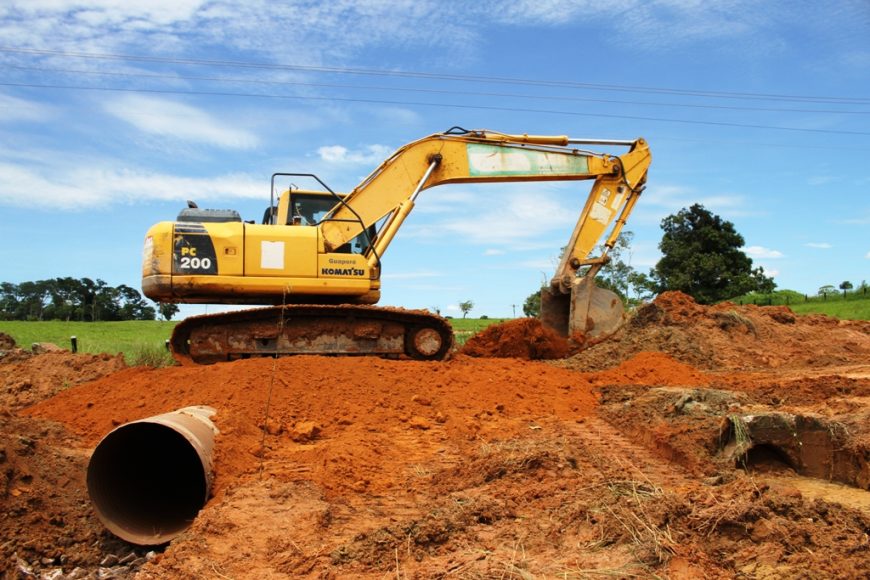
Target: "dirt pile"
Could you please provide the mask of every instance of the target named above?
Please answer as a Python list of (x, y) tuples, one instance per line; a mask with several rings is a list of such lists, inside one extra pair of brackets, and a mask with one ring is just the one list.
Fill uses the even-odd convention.
[[(383, 492), (402, 484), (401, 471), (410, 460), (425, 464), (436, 450), (451, 441), (465, 441), (498, 433), (501, 438), (528, 428), (530, 421), (555, 416), (568, 421), (591, 413), (596, 403), (590, 384), (575, 373), (541, 363), (460, 357), (450, 363), (381, 360), (376, 358), (299, 356), (274, 360), (254, 359), (205, 367), (129, 368), (78, 388), (72, 388), (26, 410), (26, 414), (64, 423), (90, 447), (117, 425), (191, 405), (205, 404), (218, 409), (214, 421), (221, 433), (217, 442), (217, 492), (232, 484), (240, 476), (257, 473), (265, 462), (294, 480), (297, 465), (307, 465), (305, 479), (312, 480), (329, 493)], [(310, 423), (317, 425), (316, 445), (295, 442), (292, 438)], [(267, 426), (266, 449), (261, 449), (263, 424)], [(264, 415), (268, 402), (269, 416)]]
[[(133, 550), (101, 529), (86, 502), (83, 477), (88, 454), (99, 439), (120, 423), (202, 403), (216, 408), (215, 494), (188, 530), (137, 572), (139, 578), (200, 577), (561, 577), (672, 577), (676, 578), (793, 577), (811, 569), (822, 578), (870, 577), (870, 509), (854, 503), (856, 488), (821, 493), (786, 465), (779, 471), (749, 471), (726, 452), (722, 425), (756, 410), (822, 416), (831, 425), (841, 421), (852, 438), (842, 443), (859, 459), (870, 457), (870, 367), (865, 359), (845, 367), (829, 348), (817, 347), (810, 368), (790, 350), (777, 351), (778, 326), (800, 331), (809, 344), (821, 345), (827, 337), (838, 348), (854, 340), (856, 362), (867, 336), (858, 326), (788, 321), (788, 311), (766, 313), (739, 309), (717, 321), (716, 310), (673, 296), (664, 298), (637, 328), (653, 341), (636, 351), (623, 335), (598, 373), (558, 367), (576, 360), (540, 362), (513, 358), (473, 358), (461, 353), (444, 362), (306, 356), (244, 360), (205, 367), (127, 368), (67, 389), (14, 414), (0, 416), (3, 450), (0, 466), (8, 472), (0, 530), (6, 541), (0, 554), (0, 575), (15, 573), (14, 552), (38, 573), (78, 566), (96, 575), (102, 561), (114, 562)], [(736, 372), (696, 364), (661, 347), (695, 345), (703, 338), (713, 354), (727, 338), (737, 344), (718, 361), (736, 355), (754, 339), (789, 366)], [(57, 377), (67, 364), (61, 355), (38, 355), (31, 371)], [(19, 372), (0, 373), (7, 386), (19, 380)], [(750, 467), (777, 467), (759, 455)], [(654, 339), (680, 331), (677, 343)], [(133, 561), (144, 562), (145, 553), (133, 551)], [(743, 319), (753, 323), (760, 338), (755, 338)]]
[(568, 340), (562, 337), (535, 318), (521, 318), (490, 326), (467, 341), (460, 351), (463, 354), (475, 357), (515, 358), (529, 360), (555, 359), (564, 358), (570, 354), (572, 347)]
[(8, 351), (13, 349), (16, 347), (16, 343), (13, 337), (5, 333), (0, 332), (0, 351)]
[(6, 364), (0, 364), (0, 408), (15, 410), (48, 398), (72, 386), (116, 372), (126, 367), (124, 360), (122, 355), (97, 354), (73, 354), (68, 351), (43, 353), (38, 356), (22, 352), (3, 361)]
[(617, 366), (594, 374), (592, 380), (595, 385), (626, 384), (652, 386), (681, 385), (708, 385), (713, 378), (706, 373), (686, 364), (680, 362), (661, 352), (640, 352), (631, 358), (622, 362)]
[(740, 370), (821, 367), (859, 363), (870, 360), (870, 321), (843, 321), (821, 315), (797, 316), (787, 307), (740, 306), (730, 303), (707, 306), (697, 304), (691, 297), (679, 292), (667, 292), (660, 295), (651, 303), (641, 306), (623, 329), (612, 339), (593, 346), (570, 358), (563, 366), (580, 370), (598, 370), (616, 365), (642, 351), (657, 351), (665, 353), (682, 362), (704, 370)]
[(12, 356), (0, 359), (0, 507), (0, 537), (4, 538), (0, 553), (0, 572), (5, 577), (27, 577), (27, 571), (76, 570), (96, 570), (101, 561), (108, 571), (112, 566), (112, 555), (116, 563), (134, 551), (130, 547), (107, 533), (91, 509), (84, 479), (88, 450), (61, 425), (40, 419), (16, 416), (13, 412), (25, 406), (44, 400), (69, 387), (113, 373), (125, 367), (123, 358), (111, 355), (74, 355), (68, 352), (49, 353), (36, 356), (20, 350)]

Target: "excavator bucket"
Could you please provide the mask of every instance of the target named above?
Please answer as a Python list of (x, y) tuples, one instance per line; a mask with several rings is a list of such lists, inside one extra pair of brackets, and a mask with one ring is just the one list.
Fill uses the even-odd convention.
[(587, 276), (574, 279), (570, 294), (563, 294), (550, 288), (542, 288), (540, 318), (542, 323), (550, 327), (563, 336), (569, 337), (581, 343), (593, 339), (606, 337), (616, 332), (624, 323), (624, 311), (622, 301), (616, 293), (596, 286), (593, 277)]

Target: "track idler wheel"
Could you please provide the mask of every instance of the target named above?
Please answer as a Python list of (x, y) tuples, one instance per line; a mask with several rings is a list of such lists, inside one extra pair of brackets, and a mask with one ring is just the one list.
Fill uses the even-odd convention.
[(444, 358), (452, 343), (452, 336), (433, 327), (427, 326), (416, 326), (409, 329), (405, 338), (405, 348), (406, 354), (412, 358), (419, 360), (438, 360)]

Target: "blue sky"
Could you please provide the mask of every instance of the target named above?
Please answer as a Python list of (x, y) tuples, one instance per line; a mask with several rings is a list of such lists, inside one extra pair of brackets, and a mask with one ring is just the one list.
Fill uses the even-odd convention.
[[(813, 293), (820, 285), (870, 280), (870, 5), (867, 1), (619, 0), (608, 2), (541, 0), (455, 2), (432, 0), (298, 2), (175, 0), (4, 0), (0, 12), (0, 281), (19, 282), (59, 276), (88, 277), (139, 287), (142, 236), (152, 223), (173, 219), (189, 198), (206, 207), (239, 209), (244, 219), (260, 219), (267, 203), (272, 172), (315, 172), (336, 190), (350, 190), (397, 146), (456, 125), (507, 132), (618, 139), (647, 138), (654, 157), (647, 188), (626, 228), (635, 234), (630, 263), (644, 272), (657, 262), (662, 218), (696, 202), (732, 222), (747, 241), (745, 251), (783, 287)], [(472, 315), (509, 316), (550, 276), (589, 188), (579, 184), (455, 185), (426, 190), (385, 257), (382, 304), (438, 309), (456, 315), (459, 301), (474, 300)], [(184, 308), (186, 314), (205, 311), (202, 305)]]

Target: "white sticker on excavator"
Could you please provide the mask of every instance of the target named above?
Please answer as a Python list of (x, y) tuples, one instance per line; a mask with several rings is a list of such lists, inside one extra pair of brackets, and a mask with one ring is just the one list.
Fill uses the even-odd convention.
[(607, 206), (607, 202), (611, 192), (607, 189), (603, 189), (598, 198), (592, 205), (589, 215), (590, 218), (599, 223), (606, 226), (611, 221), (612, 211)]
[(261, 242), (261, 262), (260, 267), (263, 269), (284, 269), (284, 251), (285, 243), (282, 241), (273, 242), (265, 240)]
[(617, 193), (614, 197), (613, 201), (611, 204), (611, 206), (614, 210), (619, 208), (621, 205), (625, 197), (625, 193)]
[(588, 173), (588, 161), (585, 155), (570, 155), (552, 153), (531, 149), (513, 148), (473, 143), (466, 145), (470, 176), (576, 175), (583, 175)]

